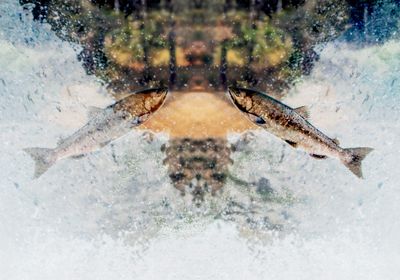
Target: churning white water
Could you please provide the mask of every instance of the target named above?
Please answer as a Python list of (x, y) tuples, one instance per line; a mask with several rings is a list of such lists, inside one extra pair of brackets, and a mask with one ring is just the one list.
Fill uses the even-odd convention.
[[(32, 180), (33, 162), (21, 149), (32, 146), (55, 147), (58, 138), (67, 136), (85, 123), (87, 106), (104, 107), (112, 102), (105, 89), (93, 76), (87, 76), (76, 58), (78, 48), (57, 38), (46, 24), (35, 23), (14, 0), (3, 0), (0, 4), (0, 258), (0, 279), (16, 280), (25, 279), (251, 279), (398, 279), (400, 272), (400, 174), (398, 161), (400, 157), (400, 45), (398, 41), (389, 41), (381, 45), (360, 47), (344, 43), (331, 43), (320, 49), (321, 58), (316, 64), (311, 75), (298, 83), (284, 101), (293, 106), (308, 105), (311, 109), (311, 122), (332, 137), (340, 139), (342, 147), (370, 146), (376, 149), (365, 160), (363, 166), (365, 180), (356, 179), (340, 162), (333, 159), (315, 160), (302, 152), (290, 148), (265, 132), (255, 132), (255, 138), (245, 149), (232, 155), (234, 162), (230, 170), (235, 177), (247, 181), (256, 181), (262, 177), (267, 178), (274, 189), (289, 191), (292, 203), (270, 207), (256, 200), (257, 209), (279, 213), (277, 220), (283, 227), (281, 234), (262, 234), (263, 230), (251, 230), (244, 219), (227, 220), (213, 218), (212, 209), (198, 215), (169, 183), (160, 147), (167, 139), (162, 134), (149, 144), (137, 130), (83, 159), (60, 161), (38, 180)], [(249, 193), (229, 181), (224, 193), (245, 201)], [(213, 209), (221, 209), (227, 200), (215, 198)]]

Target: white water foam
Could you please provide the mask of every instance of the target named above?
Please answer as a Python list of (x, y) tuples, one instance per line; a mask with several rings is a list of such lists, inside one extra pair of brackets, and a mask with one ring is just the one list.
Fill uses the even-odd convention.
[[(329, 44), (324, 48), (311, 76), (297, 85), (285, 101), (291, 105), (309, 105), (311, 109), (311, 122), (330, 136), (340, 138), (342, 147), (369, 146), (376, 150), (366, 158), (363, 168), (366, 180), (358, 180), (335, 159), (319, 161), (288, 147), (266, 133), (258, 131), (248, 153), (235, 153), (231, 172), (243, 180), (254, 181), (261, 177), (269, 178), (273, 187), (289, 188), (298, 201), (286, 210), (295, 225), (281, 237), (275, 237), (265, 242), (248, 239), (245, 231), (238, 224), (204, 219), (204, 223), (194, 223), (186, 219), (177, 230), (166, 226), (158, 227), (152, 209), (158, 198), (181, 200), (169, 183), (159, 150), (163, 138), (150, 145), (140, 138), (140, 133), (134, 131), (114, 144), (82, 160), (67, 160), (58, 163), (38, 180), (32, 180), (33, 162), (21, 149), (30, 146), (55, 146), (58, 137), (68, 135), (84, 123), (86, 106), (104, 106), (112, 101), (103, 88), (93, 77), (86, 76), (76, 57), (76, 52), (70, 44), (60, 41), (45, 24), (34, 23), (22, 10), (17, 1), (7, 0), (0, 3), (0, 124), (1, 130), (0, 167), (0, 279), (252, 279), (397, 279), (400, 272), (400, 224), (397, 214), (400, 209), (400, 174), (397, 167), (400, 126), (400, 43), (395, 41), (360, 49), (344, 44)], [(177, 202), (170, 207), (183, 207)], [(233, 191), (236, 186), (225, 186)]]

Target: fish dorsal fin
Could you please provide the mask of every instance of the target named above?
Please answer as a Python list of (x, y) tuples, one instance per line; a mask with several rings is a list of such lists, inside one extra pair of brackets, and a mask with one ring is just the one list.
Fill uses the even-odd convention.
[(87, 115), (89, 119), (93, 118), (97, 116), (103, 112), (103, 109), (97, 107), (91, 106), (89, 106), (87, 111)]
[(309, 115), (309, 110), (307, 106), (300, 106), (302, 107), (295, 108), (294, 111), (304, 118), (307, 119), (309, 118), (310, 114)]
[(332, 139), (332, 140), (338, 147), (340, 144), (340, 143), (338, 139), (336, 138)]

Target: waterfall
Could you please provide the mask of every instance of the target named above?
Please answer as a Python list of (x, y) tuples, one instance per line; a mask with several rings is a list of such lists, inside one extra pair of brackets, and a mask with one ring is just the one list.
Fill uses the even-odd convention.
[(120, 9), (120, 5), (119, 0), (114, 0), (114, 8), (115, 12), (119, 13)]
[[(235, 152), (230, 172), (243, 181), (268, 180), (276, 192), (289, 193), (290, 206), (282, 205), (282, 201), (262, 202), (251, 199), (252, 189), (229, 182), (221, 197), (214, 197), (207, 210), (191, 208), (170, 184), (160, 147), (167, 140), (165, 135), (157, 135), (152, 143), (147, 143), (136, 130), (99, 152), (78, 160), (64, 160), (38, 180), (32, 180), (33, 162), (21, 149), (32, 145), (54, 147), (58, 138), (69, 134), (85, 123), (87, 106), (104, 107), (114, 101), (95, 77), (86, 74), (76, 57), (80, 50), (78, 46), (60, 40), (47, 24), (38, 23), (13, 0), (3, 0), (0, 4), (0, 215), (0, 272), (7, 280), (88, 279), (104, 280), (147, 279), (305, 279), (399, 279), (400, 222), (399, 153), (400, 117), (400, 45), (398, 39), (384, 40), (378, 45), (359, 46), (339, 40), (316, 47), (320, 58), (309, 77), (304, 77), (293, 86), (284, 102), (293, 107), (305, 105), (310, 107), (312, 123), (330, 136), (339, 138), (343, 147), (370, 146), (376, 149), (362, 164), (366, 180), (359, 180), (335, 159), (315, 160), (302, 152), (291, 148), (266, 132), (254, 131), (255, 138), (244, 150)], [(212, 215), (216, 209), (236, 202), (229, 198), (236, 196), (251, 205), (253, 211), (272, 209), (283, 217), (281, 231), (261, 230), (253, 234), (247, 223), (254, 216), (250, 215), (241, 220), (224, 220)], [(239, 135), (231, 134), (228, 140), (233, 142)]]
[(278, 0), (277, 5), (276, 12), (278, 13), (282, 11), (283, 7), (283, 5), (282, 0)]

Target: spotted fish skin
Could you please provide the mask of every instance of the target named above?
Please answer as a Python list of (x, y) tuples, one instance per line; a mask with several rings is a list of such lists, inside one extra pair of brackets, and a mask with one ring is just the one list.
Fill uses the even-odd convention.
[(235, 106), (245, 114), (252, 122), (285, 141), (293, 147), (304, 150), (315, 158), (322, 159), (328, 157), (337, 158), (358, 177), (362, 179), (361, 161), (374, 149), (366, 147), (345, 149), (340, 147), (338, 141), (330, 138), (316, 128), (304, 117), (306, 108), (302, 107), (297, 109), (292, 108), (264, 93), (252, 89), (229, 87), (228, 92)]
[(80, 157), (103, 147), (112, 141), (117, 139), (128, 133), (131, 129), (138, 126), (145, 121), (155, 112), (161, 107), (165, 100), (168, 91), (165, 87), (158, 89), (149, 89), (131, 94), (111, 105), (103, 109), (97, 108), (92, 109), (89, 117), (89, 121), (81, 128), (70, 136), (60, 141), (55, 149), (41, 148), (28, 148), (24, 149), (35, 161), (35, 179), (40, 176), (57, 161), (65, 158), (74, 157)]

